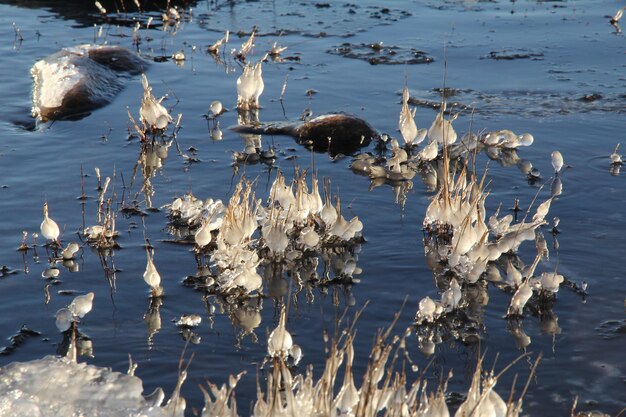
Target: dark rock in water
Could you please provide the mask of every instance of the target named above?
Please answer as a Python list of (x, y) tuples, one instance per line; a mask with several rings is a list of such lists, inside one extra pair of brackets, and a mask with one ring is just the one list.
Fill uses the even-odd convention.
[(26, 326), (22, 326), (22, 327), (16, 334), (12, 335), (9, 339), (10, 344), (0, 349), (0, 355), (8, 355), (12, 353), (20, 346), (25, 343), (26, 339), (33, 337), (37, 337), (41, 335), (41, 333), (30, 329)]
[(603, 98), (603, 97), (601, 94), (597, 93), (589, 93), (591, 94), (586, 94), (581, 97), (580, 100), (580, 101), (587, 102), (594, 102)]
[(304, 122), (255, 124), (233, 126), (230, 129), (239, 133), (265, 134), (276, 135), (289, 135), (294, 137), (299, 144), (312, 148), (315, 152), (327, 152), (331, 155), (343, 154), (347, 155), (356, 152), (362, 147), (369, 145), (372, 138), (378, 137), (379, 133), (363, 119), (347, 114), (337, 113), (318, 116)]
[(496, 60), (516, 60), (521, 59), (542, 60), (545, 55), (541, 52), (534, 52), (521, 49), (517, 51), (509, 51), (505, 50), (499, 51), (492, 51), (486, 56), (484, 58)]
[(124, 85), (124, 78), (130, 75), (136, 75), (142, 72), (147, 63), (128, 49), (117, 46), (104, 46), (83, 45), (71, 48), (66, 48), (39, 61), (30, 69), (33, 80), (33, 100), (32, 115), (42, 121), (83, 117), (91, 111), (107, 104), (121, 91)]

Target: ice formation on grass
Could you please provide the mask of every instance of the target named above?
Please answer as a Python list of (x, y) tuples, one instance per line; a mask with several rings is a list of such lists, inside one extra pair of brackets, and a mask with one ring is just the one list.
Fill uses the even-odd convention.
[(259, 99), (264, 89), (264, 82), (262, 76), (262, 61), (260, 61), (255, 64), (246, 63), (243, 69), (243, 73), (237, 80), (237, 109), (242, 110), (256, 109), (260, 108)]
[[(523, 241), (535, 239), (535, 230), (546, 223), (545, 218), (549, 209), (550, 199), (540, 205), (530, 222), (524, 221), (511, 225), (512, 217), (506, 216), (499, 218), (495, 215), (486, 220), (485, 200), (488, 194), (484, 189), (485, 178), (479, 179), (464, 166), (456, 177), (450, 173), (450, 164), (448, 156), (444, 153), (443, 185), (427, 209), (424, 221), (424, 229), (433, 239), (426, 239), (426, 250), (435, 254), (450, 271), (455, 273), (459, 280), (468, 283), (475, 283), (486, 269), (487, 262), (497, 260), (503, 254), (511, 251), (515, 252)], [(494, 235), (494, 239), (489, 239), (490, 233)]]
[(161, 103), (163, 98), (157, 100), (152, 93), (152, 89), (145, 74), (142, 74), (141, 79), (144, 92), (140, 109), (140, 119), (143, 124), (144, 130), (155, 131), (164, 131), (173, 120), (166, 108)]
[[(435, 191), (441, 184), (442, 179), (438, 177), (443, 169), (442, 164), (443, 146), (447, 149), (450, 159), (463, 164), (462, 158), (484, 151), (490, 159), (495, 160), (503, 166), (517, 166), (527, 177), (529, 182), (535, 182), (540, 178), (540, 174), (530, 161), (520, 158), (516, 151), (519, 147), (530, 146), (535, 139), (529, 132), (519, 135), (507, 129), (479, 133), (467, 133), (457, 142), (459, 136), (452, 124), (459, 114), (453, 114), (449, 118), (445, 117), (446, 101), (442, 102), (441, 111), (435, 117), (429, 129), (418, 129), (414, 119), (414, 113), (409, 108), (408, 104), (410, 100), (408, 87), (404, 87), (401, 101), (402, 105), (399, 117), (398, 129), (404, 141), (404, 147), (399, 146), (398, 140), (386, 134), (380, 135), (375, 155), (369, 152), (356, 155), (352, 160), (351, 169), (361, 175), (369, 176), (371, 180), (371, 189), (386, 183), (392, 186), (396, 195), (395, 202), (404, 205), (407, 191), (411, 189), (413, 184), (412, 180), (418, 174), (428, 191)], [(421, 149), (417, 148), (427, 137), (429, 142)]]
[(154, 251), (147, 249), (147, 259), (146, 268), (143, 275), (143, 278), (146, 283), (151, 289), (151, 293), (152, 297), (160, 297), (163, 293), (163, 289), (161, 285), (161, 277), (154, 263)]
[(405, 86), (403, 90), (402, 99), (402, 107), (399, 118), (399, 129), (407, 146), (419, 145), (425, 138), (427, 133), (426, 129), (418, 129), (414, 119), (416, 110), (411, 111), (408, 106), (409, 94), (409, 89)]
[[(195, 277), (188, 277), (195, 285), (212, 293), (246, 295), (262, 290), (265, 277), (272, 280), (287, 271), (296, 278), (299, 286), (310, 280), (327, 282), (336, 279), (351, 282), (360, 271), (356, 264), (363, 223), (356, 217), (345, 219), (339, 197), (332, 203), (329, 181), (322, 197), (317, 179), (313, 174), (310, 178), (310, 189), (306, 171), (297, 171), (294, 180), (288, 184), (282, 173), (278, 172), (270, 190), (266, 203), (254, 196), (253, 184), (243, 179), (238, 183), (228, 205), (209, 199), (203, 202), (190, 194), (175, 199), (172, 204), (168, 205), (171, 231), (181, 242), (191, 241), (190, 235), (196, 244), (198, 271)], [(316, 274), (320, 260), (325, 264), (324, 276), (321, 280)], [(329, 275), (334, 271), (334, 278)]]
[[(114, 190), (109, 190), (109, 187), (114, 188), (111, 184), (111, 177), (106, 177), (102, 184), (99, 168), (95, 168), (96, 175), (98, 179), (98, 188), (99, 194), (97, 210), (97, 223), (91, 226), (85, 227), (82, 231), (82, 235), (89, 245), (98, 249), (109, 249), (118, 247), (115, 240), (118, 236), (118, 232), (116, 228), (116, 223), (117, 211), (113, 204), (113, 200)], [(106, 193), (110, 191), (110, 195)]]
[(50, 240), (54, 243), (58, 244), (58, 239), (60, 234), (60, 230), (58, 224), (48, 216), (48, 205), (46, 201), (43, 206), (44, 218), (40, 226), (40, 230), (42, 235), (45, 239)]

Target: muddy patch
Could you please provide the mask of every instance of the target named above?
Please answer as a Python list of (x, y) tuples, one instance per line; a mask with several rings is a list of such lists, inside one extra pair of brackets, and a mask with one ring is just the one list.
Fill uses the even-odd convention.
[[(391, 25), (413, 15), (409, 11), (401, 9), (376, 6), (366, 6), (355, 3), (348, 3), (340, 4), (328, 2), (316, 2), (312, 3), (296, 2), (282, 5), (278, 8), (274, 8), (263, 2), (247, 2), (237, 4), (237, 8), (232, 10), (241, 15), (280, 16), (280, 25), (271, 24), (272, 19), (267, 19), (268, 24), (263, 24), (258, 34), (259, 37), (269, 34), (279, 33), (297, 35), (308, 37), (339, 37), (346, 38), (373, 28), (374, 27)], [(207, 30), (222, 33), (226, 30), (236, 31), (244, 28), (232, 28), (232, 18), (215, 10), (198, 14), (199, 25)]]
[(507, 50), (493, 51), (489, 52), (486, 56), (481, 57), (481, 59), (506, 60), (519, 60), (523, 59), (536, 60), (543, 60), (544, 56), (543, 52), (530, 51), (523, 49), (517, 50)]
[(434, 61), (433, 57), (428, 56), (426, 52), (412, 48), (405, 48), (397, 46), (386, 46), (382, 43), (367, 43), (355, 44), (347, 42), (326, 51), (331, 54), (342, 56), (346, 58), (357, 59), (368, 62), (373, 65), (427, 64)]

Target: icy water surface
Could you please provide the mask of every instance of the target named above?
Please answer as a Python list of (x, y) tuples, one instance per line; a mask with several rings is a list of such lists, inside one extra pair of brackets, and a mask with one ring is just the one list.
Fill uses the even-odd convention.
[[(0, 348), (0, 366), (56, 353), (62, 343), (53, 315), (79, 294), (95, 291), (94, 309), (79, 326), (93, 342), (93, 356), (78, 359), (124, 372), (131, 354), (147, 393), (162, 385), (168, 393), (175, 385), (179, 359), (187, 342), (173, 322), (183, 314), (202, 315), (196, 341), (185, 348), (194, 357), (184, 389), (189, 414), (203, 406), (198, 383), (227, 381), (228, 374), (247, 371), (237, 391), (241, 413), (247, 415), (266, 350), (267, 335), (278, 321), (277, 299), (290, 300), (288, 327), (304, 354), (303, 364), (320, 365), (324, 357), (323, 330), (334, 331), (336, 321), (347, 308), (349, 317), (370, 301), (357, 326), (355, 372), (363, 371), (376, 329), (387, 326), (407, 297), (398, 328), (410, 326), (423, 296), (440, 297), (424, 257), (422, 222), (432, 194), (417, 176), (410, 184), (371, 186), (369, 179), (349, 171), (350, 159), (312, 153), (287, 136), (263, 137), (263, 147), (276, 146), (275, 163), (232, 166), (232, 151), (243, 151), (244, 139), (226, 128), (237, 123), (236, 82), (242, 67), (230, 56), (257, 26), (258, 34), (250, 61), (260, 60), (275, 42), (287, 47), (282, 60), (270, 60), (262, 66), (265, 85), (259, 116), (262, 121), (297, 120), (307, 107), (317, 114), (340, 111), (357, 115), (389, 135), (400, 138), (397, 130), (401, 87), (408, 85), (418, 127), (429, 127), (435, 117), (444, 76), (444, 50), (447, 61), (446, 84), (453, 113), (462, 110), (454, 124), (457, 131), (506, 129), (534, 134), (534, 144), (517, 152), (541, 171), (541, 179), (533, 183), (519, 169), (478, 158), (489, 170), (488, 214), (511, 207), (517, 197), (524, 210), (538, 193), (540, 202), (551, 196), (551, 151), (559, 149), (569, 167), (562, 176), (562, 193), (553, 201), (549, 217), (560, 217), (557, 250), (548, 226), (544, 230), (551, 254), (538, 268), (563, 274), (572, 283), (588, 282), (586, 298), (563, 286), (550, 311), (528, 311), (516, 324), (504, 319), (511, 295), (489, 285), (477, 338), (443, 340), (429, 359), (420, 352), (416, 338), (407, 349), (420, 369), (432, 361), (428, 377), (455, 370), (448, 391), (465, 393), (478, 351), (487, 350), (487, 365), (499, 354), (497, 369), (519, 356), (515, 335), (525, 332), (532, 341), (525, 350), (544, 356), (525, 400), (524, 412), (530, 415), (568, 415), (575, 397), (579, 395), (579, 410), (598, 409), (613, 415), (626, 406), (625, 285), (623, 274), (626, 187), (623, 175), (611, 175), (609, 156), (619, 142), (625, 142), (626, 66), (624, 36), (608, 23), (622, 1), (483, 1), (294, 2), (290, 1), (198, 2), (181, 8), (182, 20), (176, 27), (163, 28), (159, 11), (116, 13), (112, 3), (105, 19), (90, 2), (69, 9), (64, 2), (3, 2), (0, 6), (1, 101), (0, 146), (0, 266)], [(169, 242), (166, 211), (159, 208), (187, 192), (227, 201), (241, 175), (256, 180), (256, 196), (265, 199), (278, 168), (291, 178), (295, 166), (312, 167), (340, 193), (345, 217), (360, 216), (366, 241), (358, 252), (359, 282), (352, 285), (332, 285), (301, 291), (291, 278), (266, 282), (262, 304), (227, 307), (182, 283), (197, 271), (192, 246)], [(135, 49), (151, 64), (146, 72), (156, 96), (167, 95), (165, 104), (173, 115), (182, 114), (182, 127), (165, 160), (150, 166), (140, 165), (140, 143), (130, 138), (127, 109), (136, 119), (143, 94), (139, 77), (131, 77), (112, 103), (79, 120), (36, 125), (30, 115), (31, 65), (62, 48), (87, 43), (120, 45)], [(50, 264), (40, 236), (35, 252), (18, 252), (23, 232), (39, 232), (45, 200), (62, 231), (64, 243), (80, 241), (76, 231), (97, 221), (96, 167), (113, 181), (118, 199), (137, 200), (141, 214), (118, 213), (119, 249), (101, 256), (86, 244), (72, 271), (60, 265), (56, 285), (41, 276)], [(142, 278), (146, 263), (144, 236), (152, 243), (165, 294), (160, 311), (161, 329), (147, 327), (144, 317), (150, 306), (149, 291)], [(212, 140), (205, 114), (212, 100), (221, 100), (229, 111), (221, 116), (222, 141)], [(497, 387), (505, 399), (516, 372), (524, 381), (531, 363), (521, 361), (504, 375)], [(211, 56), (205, 48), (231, 30), (225, 54)], [(531, 241), (522, 246), (519, 256), (530, 264), (536, 251)], [(39, 333), (11, 342), (22, 326)], [(187, 60), (177, 63), (170, 56), (182, 50)], [(81, 168), (84, 173), (86, 201), (81, 197)], [(143, 25), (133, 38), (135, 21)]]

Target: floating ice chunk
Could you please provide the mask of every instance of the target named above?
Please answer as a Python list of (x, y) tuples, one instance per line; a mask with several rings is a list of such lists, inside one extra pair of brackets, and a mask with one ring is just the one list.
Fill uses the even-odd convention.
[(618, 153), (620, 145), (619, 142), (611, 155), (610, 156), (611, 164), (614, 165), (621, 165), (623, 162), (622, 157), (623, 156)]
[(55, 267), (47, 267), (42, 273), (42, 277), (48, 279), (53, 279), (58, 277), (60, 273), (59, 269)]
[(499, 219), (494, 215), (490, 217), (488, 222), (490, 230), (494, 235), (497, 238), (507, 233), (508, 230), (513, 219), (513, 215), (510, 214), (505, 216), (501, 219)]
[(563, 166), (564, 162), (563, 158), (561, 154), (558, 150), (556, 150), (552, 152), (551, 157), (552, 166), (557, 174), (560, 172)]
[(559, 289), (560, 284), (564, 281), (564, 276), (553, 272), (543, 272), (540, 281), (542, 291), (547, 291), (553, 293), (557, 293)]
[(517, 135), (509, 130), (505, 129), (503, 130), (495, 131), (485, 134), (482, 138), (483, 143), (488, 146), (492, 147), (499, 146), (503, 146), (507, 143), (511, 143), (517, 139)]
[(209, 113), (214, 117), (216, 117), (220, 115), (223, 111), (224, 110), (221, 101), (217, 100), (215, 100), (210, 104), (209, 109)]
[(55, 316), (56, 320), (56, 327), (60, 332), (64, 332), (68, 330), (74, 320), (73, 313), (67, 308), (62, 308), (57, 311)]
[(62, 251), (61, 255), (64, 260), (69, 260), (73, 259), (76, 253), (80, 250), (80, 246), (76, 243), (72, 242), (68, 244), (68, 246)]
[(520, 146), (529, 146), (533, 144), (534, 142), (534, 137), (529, 133), (525, 133), (523, 134), (518, 136), (518, 138)]
[(436, 312), (437, 306), (435, 302), (428, 296), (419, 301), (419, 309), (417, 315), (416, 321), (420, 322), (423, 321), (431, 322), (434, 321), (434, 316)]
[[(142, 381), (137, 377), (113, 371), (108, 368), (101, 368), (83, 363), (72, 363), (66, 359), (49, 356), (42, 359), (21, 363), (15, 362), (7, 365), (0, 370), (0, 416), (81, 416), (100, 417), (123, 416), (160, 417), (173, 416), (160, 407), (152, 407), (142, 396)], [(182, 417), (181, 413), (176, 417)]]
[(532, 134), (526, 133), (519, 135), (516, 134), (510, 130), (505, 129), (502, 130), (490, 132), (481, 137), (481, 141), (488, 147), (496, 147), (510, 149), (515, 149), (521, 146), (530, 146), (534, 141)]
[(92, 310), (94, 295), (95, 295), (92, 291), (87, 294), (75, 297), (74, 299), (68, 307), (68, 309), (72, 312), (74, 316), (82, 318), (88, 313)]

